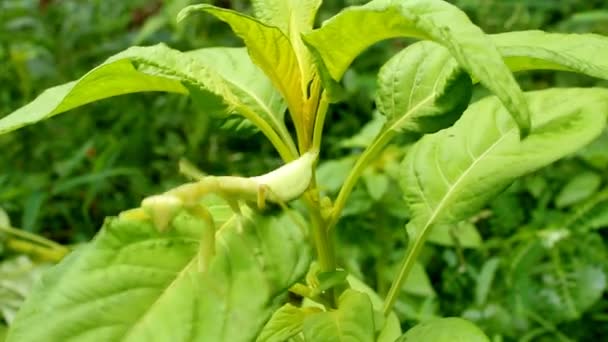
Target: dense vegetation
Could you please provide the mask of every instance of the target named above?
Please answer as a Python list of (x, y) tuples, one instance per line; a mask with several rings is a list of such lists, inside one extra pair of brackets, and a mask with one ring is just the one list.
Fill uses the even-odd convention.
[[(0, 226), (8, 229), (0, 231), (0, 338), (40, 273), (63, 257), (66, 250), (90, 240), (102, 225), (105, 217), (139, 205), (142, 198), (185, 182), (176, 167), (185, 159), (210, 174), (257, 175), (282, 165), (272, 146), (250, 125), (234, 118), (211, 117), (188, 98), (172, 94), (150, 93), (117, 97), (76, 109), (71, 115), (63, 115), (0, 137)], [(608, 333), (608, 298), (606, 294), (608, 270), (608, 132), (571, 156), (519, 179), (472, 218), (432, 236), (393, 307), (405, 329), (434, 316), (461, 316), (474, 322), (495, 341), (597, 341)], [(239, 46), (243, 44), (222, 23), (209, 16), (199, 16), (185, 25), (174, 22), (179, 10), (196, 1), (48, 1), (12, 0), (0, 2), (0, 116), (30, 102), (45, 88), (76, 79), (108, 57), (133, 45), (150, 45), (160, 42), (184, 51), (209, 46)], [(405, 139), (393, 141), (363, 174), (343, 212), (335, 232), (338, 264), (384, 296), (388, 291), (409, 239), (403, 227), (409, 219), (399, 184), (399, 166), (412, 141)], [(381, 122), (376, 112), (377, 68), (414, 41), (407, 38), (378, 43), (359, 57), (344, 76), (342, 101), (330, 108), (318, 171), (319, 190), (334, 198), (360, 152), (368, 146)], [(608, 34), (608, 5), (603, 1), (502, 1), (460, 0), (451, 2), (467, 12), (472, 21), (489, 33), (541, 28), (548, 31)], [(539, 71), (516, 74), (523, 89), (532, 90), (550, 87), (607, 86), (606, 81), (567, 72)], [(316, 21), (324, 21), (345, 6), (368, 1), (325, 1)], [(249, 1), (214, 1), (217, 6), (249, 11)], [(10, 226), (44, 237), (50, 241), (16, 235)], [(485, 87), (474, 86), (472, 98), (477, 99), (489, 94)]]

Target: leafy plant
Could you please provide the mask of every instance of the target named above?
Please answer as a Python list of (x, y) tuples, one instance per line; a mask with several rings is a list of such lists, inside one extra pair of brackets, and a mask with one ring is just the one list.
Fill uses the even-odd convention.
[[(471, 246), (479, 245), (477, 231), (465, 222), (516, 180), (581, 149), (604, 132), (608, 110), (608, 90), (600, 88), (557, 88), (523, 93), (512, 72), (540, 69), (567, 70), (608, 80), (608, 38), (596, 35), (574, 35), (527, 31), (486, 35), (457, 8), (442, 1), (404, 1), (376, 0), (347, 8), (315, 29), (313, 25), (321, 0), (282, 1), (253, 0), (254, 17), (208, 4), (188, 6), (178, 15), (179, 21), (202, 11), (228, 24), (247, 48), (207, 48), (181, 53), (162, 44), (148, 47), (133, 47), (110, 58), (78, 80), (46, 90), (31, 103), (0, 119), (0, 133), (6, 133), (98, 100), (124, 94), (153, 91), (187, 95), (201, 112), (213, 117), (236, 119), (234, 127), (256, 127), (270, 142), (286, 165), (259, 177), (205, 176), (189, 167), (184, 170), (194, 180), (143, 200), (141, 206), (109, 219), (92, 242), (76, 250), (43, 276), (10, 327), (7, 341), (51, 340), (139, 340), (316, 341), (352, 340), (361, 341), (418, 341), (489, 340), (471, 323), (455, 318), (429, 320), (403, 333), (393, 308), (409, 274), (425, 276), (417, 261), (425, 242)], [(391, 194), (390, 183), (397, 180), (404, 195), (401, 218), (408, 218), (405, 254), (384, 299), (339, 266), (332, 237), (339, 220), (348, 219), (347, 200), (356, 198), (355, 185), (362, 179), (371, 198), (377, 201)], [(342, 182), (333, 182), (337, 197), (331, 199), (313, 165), (322, 154), (322, 139), (328, 108), (345, 93), (339, 84), (349, 66), (360, 53), (378, 41), (398, 37), (421, 38), (389, 60), (379, 71), (376, 103), (379, 115), (360, 135), (345, 143), (363, 147), (361, 155), (340, 165), (351, 170)], [(573, 304), (559, 319), (569, 320), (595, 303), (606, 286), (595, 286), (593, 296), (570, 281), (583, 282), (598, 272), (584, 263), (559, 267), (562, 250), (550, 254), (556, 272), (553, 294), (562, 295)], [(602, 181), (590, 174), (562, 190), (559, 207), (587, 201)], [(478, 305), (483, 305), (499, 261), (488, 261), (479, 278)], [(470, 103), (474, 84), (480, 83), (494, 94)], [(515, 265), (514, 284), (531, 284), (522, 279), (527, 264)], [(385, 169), (376, 163), (386, 157), (403, 160)], [(410, 145), (391, 154), (397, 139)], [(287, 202), (299, 199), (301, 210), (287, 208)], [(540, 260), (540, 252), (516, 260)], [(573, 193), (582, 183), (591, 190)], [(311, 263), (310, 246), (316, 250), (316, 260)], [(286, 110), (294, 130), (286, 123)], [(266, 208), (276, 203), (280, 209)]]

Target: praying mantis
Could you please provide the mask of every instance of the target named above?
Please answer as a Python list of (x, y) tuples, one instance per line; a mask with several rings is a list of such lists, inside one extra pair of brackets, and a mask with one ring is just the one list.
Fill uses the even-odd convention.
[(140, 208), (122, 213), (122, 217), (151, 220), (158, 231), (163, 232), (167, 230), (178, 213), (184, 210), (205, 222), (199, 248), (199, 271), (204, 272), (208, 267), (209, 263), (215, 252), (215, 234), (216, 230), (213, 218), (208, 211), (200, 202), (206, 195), (213, 194), (218, 195), (225, 200), (236, 214), (240, 215), (240, 203), (244, 202), (257, 204), (258, 209), (264, 209), (267, 201), (282, 205), (297, 198), (309, 188), (313, 175), (313, 168), (318, 156), (317, 152), (310, 151), (296, 159), (268, 173), (259, 176), (251, 177), (221, 176), (204, 176), (197, 181), (184, 184), (158, 195), (149, 196), (143, 200)]

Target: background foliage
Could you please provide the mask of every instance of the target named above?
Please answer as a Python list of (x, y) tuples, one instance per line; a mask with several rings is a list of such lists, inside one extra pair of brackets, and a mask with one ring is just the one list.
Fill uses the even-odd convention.
[[(608, 222), (608, 132), (596, 142), (568, 158), (518, 181), (471, 220), (433, 235), (395, 307), (405, 327), (435, 316), (463, 316), (475, 322), (497, 341), (596, 341), (608, 334), (608, 299), (606, 293), (608, 270), (607, 230)], [(210, 174), (259, 174), (279, 165), (279, 160), (267, 143), (247, 127), (227, 131), (234, 123), (211, 118), (200, 112), (185, 98), (176, 95), (146, 94), (114, 98), (76, 110), (89, 115), (65, 115), (0, 137), (0, 225), (10, 224), (70, 246), (90, 240), (105, 218), (138, 204), (141, 198), (183, 181), (176, 170), (179, 158), (186, 158)], [(224, 25), (208, 16), (200, 16), (184, 25), (174, 23), (178, 11), (195, 0), (135, 0), (122, 2), (63, 0), (5, 0), (0, 3), (0, 116), (32, 100), (42, 89), (77, 78), (109, 56), (135, 44), (147, 46), (161, 41), (181, 50), (217, 45), (239, 47), (240, 43)], [(341, 265), (385, 295), (406, 243), (405, 223), (408, 219), (397, 183), (397, 165), (407, 151), (407, 141), (390, 146), (366, 173), (355, 189), (336, 232)], [(354, 161), (354, 157), (368, 143), (377, 122), (373, 104), (377, 68), (409, 43), (405, 38), (378, 43), (359, 57), (345, 76), (346, 100), (331, 109), (319, 178), (323, 192), (335, 194)], [(536, 28), (554, 32), (592, 32), (608, 34), (608, 4), (602, 0), (453, 0), (488, 33)], [(35, 277), (46, 267), (48, 256), (33, 251), (23, 254), (23, 247), (0, 235), (0, 318), (8, 325)], [(564, 72), (537, 72), (517, 75), (524, 89), (541, 89), (550, 86), (607, 86), (604, 82)], [(326, 1), (318, 16), (320, 22), (347, 5), (362, 4), (364, 0)], [(240, 10), (248, 10), (248, 0), (218, 0), (211, 3)], [(473, 92), (476, 98), (486, 93), (480, 86)]]

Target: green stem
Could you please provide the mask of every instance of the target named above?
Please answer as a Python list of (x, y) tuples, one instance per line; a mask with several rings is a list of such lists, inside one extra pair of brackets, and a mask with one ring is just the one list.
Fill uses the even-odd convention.
[(6, 242), (7, 248), (13, 251), (24, 254), (34, 255), (41, 260), (48, 261), (56, 263), (62, 260), (68, 251), (50, 248), (33, 243), (29, 241), (13, 238), (9, 238)]
[[(319, 199), (318, 192), (316, 192), (316, 180), (313, 174), (313, 178), (311, 182), (311, 188), (312, 190), (307, 192), (304, 197), (310, 213), (312, 224), (312, 234), (317, 254), (317, 260), (319, 264), (320, 272), (332, 272), (336, 270), (336, 262), (334, 252), (326, 222), (321, 213), (321, 209)], [(330, 307), (335, 307), (336, 303), (336, 294), (333, 288), (322, 296), (323, 301)]]
[(0, 226), (0, 230), (10, 235), (15, 236), (22, 239), (31, 241), (48, 248), (64, 252), (67, 254), (69, 251), (69, 249), (55, 242), (38, 235), (30, 233), (26, 231), (19, 229), (8, 227)]
[(413, 243), (404, 258), (398, 274), (391, 285), (384, 304), (383, 313), (386, 317), (389, 315), (400, 291), (409, 273), (413, 267), (425, 243), (427, 236), (430, 231), (430, 226), (427, 226), (420, 234)]
[(543, 328), (552, 333), (557, 337), (559, 341), (564, 342), (573, 342), (573, 340), (571, 339), (556, 328), (557, 327), (539, 315), (531, 311), (526, 311), (526, 313), (531, 319), (535, 321), (543, 327)]
[(331, 216), (329, 220), (328, 229), (329, 230), (333, 228), (339, 219), (346, 202), (352, 191), (365, 169), (370, 163), (383, 149), (395, 135), (395, 130), (386, 130), (369, 146), (365, 150), (358, 159), (341, 188), (333, 207)]
[(264, 120), (259, 116), (246, 107), (241, 108), (243, 115), (253, 122), (253, 124), (257, 126), (269, 140), (285, 162), (288, 162), (297, 159), (298, 155), (298, 151), (292, 138), (287, 132), (281, 129), (279, 134)]
[(323, 91), (318, 108), (313, 130), (313, 141), (312, 148), (315, 152), (320, 150), (324, 126), (328, 110), (329, 105), (329, 101), (325, 91)]
[[(306, 202), (311, 214), (312, 228), (312, 233), (317, 253), (319, 265), (322, 272), (330, 272), (336, 270), (336, 264), (333, 249), (330, 242), (328, 231), (326, 227), (326, 223), (321, 214), (318, 198), (315, 198), (311, 191), (305, 195)], [(313, 183), (313, 189), (315, 188)]]

